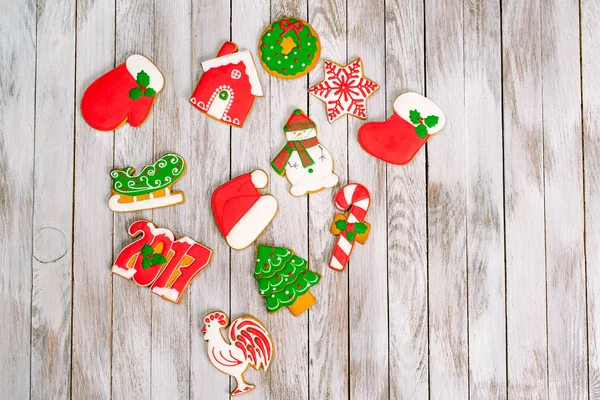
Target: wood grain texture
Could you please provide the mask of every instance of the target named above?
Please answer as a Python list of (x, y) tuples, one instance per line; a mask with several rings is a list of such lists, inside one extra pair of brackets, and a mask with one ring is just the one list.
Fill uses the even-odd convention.
[(578, 1), (543, 0), (542, 4), (541, 21), (542, 30), (543, 126), (546, 248), (549, 398), (553, 399), (576, 398), (586, 398), (588, 394), (585, 271), (584, 248), (582, 136), (581, 117), (581, 94), (579, 32), (578, 26), (579, 18)]
[[(152, 306), (151, 308), (152, 294), (148, 288), (141, 287), (132, 280), (128, 280), (117, 275), (113, 275), (112, 395), (113, 399), (150, 398), (151, 380)], [(135, 1), (117, 1), (116, 6), (116, 21), (115, 52), (117, 65), (123, 62), (132, 54), (140, 54), (154, 60), (154, 0), (137, 0)], [(148, 118), (142, 126), (134, 128), (125, 123), (115, 134), (114, 157), (114, 168), (134, 167), (138, 173), (145, 166), (155, 162), (153, 150), (153, 113)], [(113, 213), (114, 222), (113, 259), (117, 257), (120, 251), (134, 240), (128, 233), (129, 225), (138, 220), (152, 220), (152, 210), (130, 213)]]
[[(264, 170), (271, 178), (266, 188), (260, 190), (262, 194), (273, 193), (279, 201), (280, 208), (275, 218), (281, 218), (281, 197), (292, 197), (286, 192), (276, 196), (273, 190), (274, 180), (286, 180), (271, 173), (270, 160), (274, 153), (270, 145), (271, 137), (278, 140), (284, 135), (280, 130), (279, 121), (269, 118), (271, 106), (270, 77), (262, 67), (257, 53), (258, 39), (270, 22), (270, 2), (248, 2), (244, 0), (236, 0), (232, 2), (231, 19), (231, 36), (241, 50), (248, 50), (252, 53), (263, 90), (264, 97), (256, 98), (251, 112), (242, 128), (231, 128), (231, 178), (259, 169)], [(231, 280), (230, 284), (231, 318), (236, 318), (242, 315), (252, 315), (263, 322), (273, 338), (285, 339), (287, 335), (273, 328), (266, 307), (265, 298), (260, 295), (257, 282), (254, 278), (258, 244), (285, 245), (274, 238), (272, 228), (269, 226), (252, 245), (241, 251), (231, 250)], [(263, 368), (258, 371), (250, 368), (246, 374), (248, 381), (257, 386), (253, 391), (243, 396), (250, 400), (254, 399), (259, 400), (270, 398), (272, 369), (275, 365), (280, 364), (287, 349), (280, 345), (275, 345), (271, 367), (266, 374)], [(278, 311), (287, 319), (294, 319), (287, 310)], [(232, 379), (231, 391), (236, 383)]]
[[(428, 398), (428, 308), (427, 275), (427, 229), (426, 152), (421, 150), (410, 163), (404, 166), (387, 165), (387, 217), (388, 249), (389, 309), (394, 311), (389, 313), (390, 371), (390, 398), (405, 399), (419, 399)], [(386, 37), (399, 39), (386, 40), (386, 93), (385, 112), (386, 118), (393, 114), (392, 105), (397, 96), (405, 92), (414, 92), (424, 94), (425, 60), (424, 3), (420, 1), (386, 1)]]
[(465, 125), (467, 158), (466, 162), (467, 180), (467, 246), (468, 302), (470, 399), (506, 399), (506, 353), (504, 231), (503, 174), (501, 46), (500, 4), (497, 0), (483, 1), (470, 0), (465, 4), (464, 20), (469, 22), (464, 25)]
[(581, 3), (581, 38), (583, 114), (583, 131), (585, 199), (585, 234), (587, 274), (587, 325), (588, 329), (589, 393), (589, 399), (600, 398), (600, 271), (596, 266), (600, 265), (600, 158), (596, 155), (600, 154), (600, 98), (600, 33), (597, 22), (597, 17), (600, 13), (600, 2), (584, 0)]
[[(388, 270), (386, 251), (387, 237), (386, 189), (385, 164), (364, 152), (356, 139), (357, 132), (362, 121), (350, 117), (348, 121), (349, 136), (348, 151), (349, 181), (364, 184), (371, 194), (371, 205), (365, 220), (372, 225), (368, 241), (354, 251), (345, 272), (349, 274), (349, 316), (350, 398), (384, 399), (389, 397), (388, 314), (387, 278)], [(347, 58), (352, 60), (361, 55), (368, 77), (380, 85), (380, 89), (369, 98), (367, 108), (370, 119), (381, 121), (386, 118), (385, 89), (385, 47), (381, 44), (385, 33), (384, 8), (384, 1), (349, 0), (347, 4), (348, 10), (347, 21), (348, 25)]]
[[(348, 273), (332, 271), (328, 266), (336, 239), (329, 231), (333, 218), (339, 211), (335, 209), (333, 199), (341, 185), (348, 182), (347, 155), (347, 119), (352, 117), (343, 117), (331, 124), (327, 120), (326, 105), (320, 100), (310, 94), (309, 103), (310, 118), (316, 123), (319, 142), (329, 150), (333, 159), (334, 171), (340, 178), (340, 184), (331, 189), (325, 189), (319, 193), (309, 195), (309, 264), (314, 271), (322, 275), (323, 279), (315, 291), (319, 293), (316, 305), (312, 307), (309, 313), (309, 398), (314, 399), (341, 399), (348, 398), (349, 378), (348, 344), (349, 331), (348, 318)], [(321, 60), (331, 60), (344, 66), (348, 61), (346, 50), (346, 1), (334, 0), (309, 0), (309, 20), (314, 29), (318, 32), (321, 42)], [(323, 61), (309, 74), (309, 88), (324, 79)]]
[(113, 212), (106, 206), (111, 182), (109, 172), (113, 163), (113, 133), (101, 132), (90, 127), (84, 120), (79, 109), (82, 96), (86, 88), (95, 80), (115, 66), (115, 3), (106, 2), (77, 1), (76, 76), (77, 111), (75, 121), (75, 168), (73, 252), (72, 369), (71, 398), (103, 399), (111, 397), (112, 320), (111, 315), (112, 293), (112, 279), (110, 270), (113, 261)]
[(0, 368), (0, 384), (4, 391), (17, 398), (26, 398), (30, 395), (31, 383), (31, 325), (32, 273), (34, 181), (34, 147), (36, 79), (36, 5), (34, 1), (13, 2), (1, 1), (0, 6), (3, 11), (0, 16), (0, 66), (3, 72), (0, 76), (0, 90), (3, 94), (0, 100), (0, 166), (3, 172), (0, 176), (0, 206), (1, 212), (0, 223), (4, 234), (0, 250), (0, 324), (0, 354), (4, 362)]
[[(174, 152), (180, 155), (186, 160), (193, 160), (191, 149), (190, 115), (193, 110), (188, 97), (192, 92), (192, 76), (190, 54), (191, 32), (191, 0), (172, 3), (155, 1), (155, 40), (154, 44), (155, 61), (160, 67), (165, 79), (165, 87), (156, 100), (153, 113), (154, 121), (154, 154), (156, 159), (166, 152)], [(190, 293), (185, 293), (180, 304), (175, 304), (156, 296), (152, 296), (152, 344), (151, 395), (152, 399), (187, 399), (190, 394)], [(159, 226), (169, 228), (177, 238), (190, 235), (191, 221), (191, 207), (179, 206), (153, 210), (153, 221)], [(189, 174), (185, 174), (177, 182), (178, 189), (189, 194), (192, 179)]]
[(463, 5), (460, 0), (426, 0), (425, 5), (426, 49), (426, 96), (439, 105), (446, 115), (450, 116), (442, 132), (428, 141), (428, 227), (429, 283), (430, 392), (431, 398), (467, 398), (469, 394), (468, 375), (468, 345), (466, 253), (467, 239), (466, 223), (467, 171), (465, 104), (464, 98)]
[[(75, 1), (50, 2), (42, 1), (38, 3), (37, 33), (36, 120), (35, 160), (34, 213), (34, 225), (32, 319), (31, 398), (68, 399), (70, 392), (72, 279), (73, 166), (73, 158), (75, 98)], [(65, 61), (65, 68), (56, 68), (55, 62), (57, 58)]]
[[(299, 256), (308, 260), (309, 256), (307, 196), (293, 197), (289, 192), (290, 185), (287, 179), (279, 175), (268, 165), (286, 143), (283, 127), (293, 110), (299, 108), (306, 111), (308, 99), (308, 78), (304, 76), (293, 80), (286, 80), (273, 77), (269, 77), (270, 95), (270, 129), (269, 133), (270, 157), (260, 162), (269, 170), (270, 187), (271, 193), (278, 199), (279, 210), (266, 234), (260, 242), (291, 249)], [(283, 308), (270, 316), (269, 328), (273, 334), (274, 345), (278, 360), (285, 360), (285, 362), (274, 363), (270, 369), (270, 396), (272, 400), (292, 398), (300, 400), (308, 398), (309, 373), (308, 356), (308, 322), (310, 310), (297, 317), (293, 317), (288, 309)], [(307, 1), (286, 0), (278, 2), (270, 2), (270, 16), (271, 22), (284, 17), (294, 16), (307, 21)], [(316, 286), (311, 292), (317, 299), (320, 297), (320, 287)], [(309, 268), (316, 270), (316, 266), (309, 264)], [(319, 307), (318, 300), (312, 307)]]
[[(190, 178), (188, 192), (186, 192), (186, 206), (195, 205), (190, 208), (191, 236), (213, 250), (212, 262), (194, 279), (188, 290), (191, 301), (190, 324), (191, 351), (190, 362), (190, 399), (202, 399), (209, 396), (213, 399), (229, 399), (229, 377), (215, 369), (210, 362), (207, 355), (208, 342), (204, 341), (201, 330), (204, 325), (204, 316), (213, 311), (221, 310), (229, 314), (231, 321), (230, 304), (230, 249), (214, 222), (211, 206), (211, 197), (214, 190), (230, 179), (230, 129), (227, 125), (217, 122), (188, 103), (191, 126), (191, 145), (187, 172)], [(203, 72), (200, 64), (204, 61), (215, 58), (223, 42), (230, 39), (230, 21), (231, 13), (229, 0), (217, 1), (192, 1), (192, 24), (191, 85), (184, 97), (190, 98)]]
[(503, 99), (504, 137), (505, 203), (507, 352), (508, 398), (547, 398), (546, 304), (545, 242), (544, 223), (544, 197), (542, 107), (540, 19), (540, 2), (536, 0), (526, 2), (510, 0), (503, 0), (502, 6)]

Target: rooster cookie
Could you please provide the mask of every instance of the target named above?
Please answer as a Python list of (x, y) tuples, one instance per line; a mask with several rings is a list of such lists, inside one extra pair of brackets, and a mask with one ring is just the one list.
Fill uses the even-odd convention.
[(268, 180), (267, 174), (261, 170), (254, 171), (237, 177), (217, 188), (212, 196), (212, 208), (215, 222), (231, 248), (238, 250), (245, 248), (253, 242), (269, 224), (274, 217), (278, 209), (277, 200), (271, 195), (262, 195), (258, 189), (266, 187)]
[(317, 132), (315, 123), (300, 110), (296, 108), (289, 118), (283, 129), (285, 134), (287, 143), (271, 163), (274, 170), (280, 175), (285, 175), (291, 184), (290, 193), (294, 196), (300, 196), (335, 186), (339, 180), (338, 176), (333, 173), (333, 161), (330, 152), (317, 140)]
[(157, 95), (162, 89), (164, 85), (164, 78), (159, 69), (146, 57), (137, 54), (131, 56), (122, 64), (99, 78), (88, 87), (84, 93), (81, 102), (81, 110), (83, 117), (88, 124), (94, 128), (103, 131), (110, 131), (116, 129), (127, 121), (134, 127), (140, 126), (146, 119), (150, 112)]
[(265, 29), (259, 41), (259, 57), (263, 66), (268, 73), (279, 78), (294, 79), (307, 74), (315, 67), (319, 59), (321, 46), (319, 38), (314, 29), (306, 22), (300, 19), (287, 17), (274, 22)]
[(204, 71), (190, 101), (198, 110), (217, 120), (236, 127), (241, 127), (249, 113), (256, 97), (263, 97), (262, 88), (251, 53), (247, 50), (238, 52), (236, 43), (230, 42), (225, 42), (218, 53), (216, 58), (202, 62)]
[(254, 276), (258, 282), (259, 292), (265, 298), (268, 311), (273, 313), (286, 306), (294, 316), (298, 316), (308, 309), (316, 302), (316, 298), (311, 294), (310, 289), (319, 283), (321, 279), (320, 275), (308, 269), (308, 261), (293, 254), (292, 250), (273, 246), (259, 245), (258, 248)]
[(151, 222), (140, 220), (132, 224), (129, 229), (129, 234), (133, 237), (141, 235), (138, 239), (124, 248), (117, 257), (111, 269), (112, 273), (128, 279), (132, 279), (140, 286), (149, 286), (152, 292), (174, 303), (179, 303), (188, 286), (198, 273), (208, 265), (212, 256), (212, 250), (185, 236), (177, 240), (169, 229), (158, 228)]
[(251, 391), (256, 386), (246, 382), (243, 375), (250, 366), (257, 370), (262, 367), (267, 372), (273, 356), (273, 341), (268, 331), (260, 321), (251, 316), (243, 316), (234, 320), (228, 330), (228, 343), (222, 336), (221, 329), (227, 328), (229, 320), (227, 315), (221, 311), (216, 311), (207, 315), (204, 319), (204, 326), (201, 331), (204, 335), (203, 339), (207, 342), (207, 351), (209, 359), (213, 366), (220, 371), (234, 378), (236, 382), (236, 387), (229, 395), (236, 396)]
[(324, 60), (325, 79), (307, 91), (324, 102), (326, 106), (328, 121), (331, 123), (342, 116), (347, 114), (362, 119), (366, 119), (366, 99), (379, 89), (379, 85), (363, 76), (362, 60), (358, 58), (346, 66), (342, 66), (328, 60)]
[(171, 153), (163, 156), (152, 165), (144, 167), (138, 175), (134, 176), (135, 169), (131, 167), (112, 170), (110, 174), (113, 181), (113, 194), (110, 198), (108, 204), (110, 209), (117, 212), (135, 211), (155, 208), (178, 204), (184, 202), (184, 194), (180, 192), (172, 192), (172, 185), (181, 177), (185, 170), (185, 162), (181, 156)]
[(358, 141), (364, 150), (375, 157), (392, 164), (404, 165), (411, 161), (416, 154), (429, 138), (440, 131), (445, 123), (445, 116), (441, 109), (434, 102), (419, 94), (410, 92), (398, 96), (394, 103), (394, 115), (384, 122), (369, 122), (362, 125), (358, 132)]

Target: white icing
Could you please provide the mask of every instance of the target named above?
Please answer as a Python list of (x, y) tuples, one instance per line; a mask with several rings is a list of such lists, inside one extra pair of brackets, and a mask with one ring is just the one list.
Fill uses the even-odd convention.
[(349, 254), (352, 249), (353, 246), (344, 236), (340, 235), (339, 238), (337, 245), (338, 246), (345, 252), (343, 253)]
[(128, 71), (135, 80), (139, 72), (143, 70), (149, 75), (150, 79), (150, 84), (149, 86), (157, 92), (161, 91), (164, 85), (164, 78), (162, 74), (158, 68), (147, 58), (143, 56), (138, 54), (134, 54), (127, 59), (126, 63), (126, 67)]
[[(351, 205), (352, 205), (352, 197), (357, 186), (356, 184), (348, 184), (350, 185), (346, 185), (343, 189), (344, 197), (346, 201), (346, 204)], [(345, 210), (349, 207), (337, 207), (341, 210)]]
[(172, 241), (175, 241), (174, 236), (172, 232), (168, 229), (164, 228), (157, 228), (153, 223), (149, 222), (147, 224), (153, 236), (158, 236), (162, 234), (163, 234), (167, 237)]
[(234, 249), (239, 250), (247, 247), (255, 240), (271, 221), (277, 212), (278, 206), (277, 201), (272, 195), (263, 195), (250, 209), (234, 226), (226, 237), (227, 243)]
[(116, 265), (112, 265), (111, 272), (115, 274), (123, 277), (127, 279), (132, 279), (133, 275), (137, 272), (134, 268), (122, 268)]
[(247, 50), (243, 51), (240, 51), (222, 56), (214, 59), (208, 60), (202, 63), (202, 66), (205, 71), (227, 65), (243, 62), (246, 68), (245, 72), (249, 79), (251, 86), (251, 93), (255, 96), (263, 97), (263, 93), (262, 88), (251, 53)]
[(330, 262), (330, 267), (336, 270), (343, 270), (344, 268), (344, 266), (334, 257), (333, 256)]
[(191, 245), (195, 244), (196, 242), (188, 237), (183, 237), (179, 239), (178, 238), (177, 242), (183, 242), (187, 243)]
[(266, 173), (262, 170), (256, 170), (251, 173), (251, 178), (253, 185), (257, 188), (265, 188), (268, 182), (268, 177)]
[(179, 292), (175, 289), (171, 288), (159, 287), (152, 287), (152, 292), (162, 297), (164, 297), (174, 302), (178, 300), (179, 296)]
[(308, 139), (313, 138), (317, 136), (317, 133), (315, 128), (311, 128), (309, 129), (302, 130), (296, 131), (291, 131), (285, 132), (287, 142), (288, 141), (299, 141)]
[(423, 119), (430, 115), (435, 115), (439, 117), (438, 123), (433, 127), (428, 129), (428, 134), (432, 135), (440, 131), (444, 127), (446, 119), (445, 115), (439, 106), (437, 106), (434, 102), (423, 96), (417, 93), (409, 92), (398, 96), (394, 102), (394, 111), (403, 119), (415, 126), (417, 126), (410, 121), (410, 111), (415, 109), (419, 111)]
[(330, 153), (323, 145), (318, 145), (306, 149), (314, 164), (307, 167), (303, 166), (298, 152), (294, 151), (291, 155), (286, 166), (286, 175), (293, 188), (289, 192), (294, 196), (299, 196), (303, 195), (307, 192), (313, 192), (318, 191), (326, 187), (334, 186), (339, 180), (333, 172), (333, 161)]
[(134, 197), (134, 201), (129, 203), (120, 203), (119, 200), (122, 195), (116, 194), (112, 195), (107, 203), (110, 209), (116, 212), (122, 212), (135, 211), (163, 207), (180, 203), (184, 201), (183, 193), (173, 193), (169, 195), (161, 197), (157, 197), (144, 200), (139, 200)]

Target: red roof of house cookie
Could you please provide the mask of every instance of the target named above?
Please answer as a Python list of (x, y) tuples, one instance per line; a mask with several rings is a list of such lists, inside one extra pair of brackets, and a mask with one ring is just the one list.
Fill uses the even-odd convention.
[(229, 54), (202, 62), (202, 66), (205, 72), (209, 71), (210, 69), (228, 65), (243, 62), (246, 68), (246, 75), (248, 76), (251, 87), (251, 93), (255, 96), (263, 96), (262, 88), (251, 53), (247, 50)]

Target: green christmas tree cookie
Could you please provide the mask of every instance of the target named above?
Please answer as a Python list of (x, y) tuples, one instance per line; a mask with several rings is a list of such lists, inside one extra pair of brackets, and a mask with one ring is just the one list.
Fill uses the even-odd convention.
[(306, 260), (294, 255), (290, 249), (262, 245), (258, 245), (257, 259), (254, 276), (258, 283), (260, 294), (265, 297), (268, 311), (273, 313), (284, 307), (288, 307), (294, 316), (300, 315), (314, 304), (316, 299), (310, 292), (310, 288), (316, 285), (320, 280), (321, 276), (307, 268), (308, 264)]

